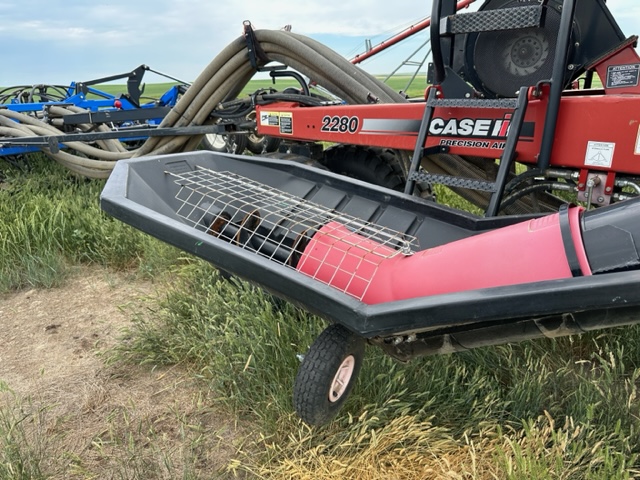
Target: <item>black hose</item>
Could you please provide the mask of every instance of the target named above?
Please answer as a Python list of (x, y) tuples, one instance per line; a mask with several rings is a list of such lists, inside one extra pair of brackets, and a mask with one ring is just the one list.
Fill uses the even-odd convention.
[(555, 181), (548, 180), (535, 183), (535, 184), (526, 186), (518, 190), (504, 199), (499, 208), (503, 210), (510, 206), (518, 200), (525, 196), (535, 192), (542, 191), (562, 190), (567, 191), (572, 187), (564, 183), (559, 183)]

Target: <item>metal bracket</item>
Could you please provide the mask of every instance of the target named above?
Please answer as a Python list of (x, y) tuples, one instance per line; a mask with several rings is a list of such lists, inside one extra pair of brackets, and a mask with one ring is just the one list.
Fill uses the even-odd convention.
[(246, 20), (243, 22), (244, 32), (244, 37), (246, 42), (249, 55), (249, 59), (252, 67), (257, 70), (259, 69), (261, 64), (263, 65), (269, 62), (269, 59), (257, 40), (250, 21)]
[(128, 98), (134, 105), (139, 106), (140, 97), (142, 93), (142, 91), (140, 87), (145, 71), (149, 70), (148, 66), (143, 64), (139, 66), (131, 72), (104, 77), (84, 82), (78, 82), (76, 86), (76, 91), (87, 95), (89, 91), (88, 86), (104, 83), (127, 77), (127, 82)]

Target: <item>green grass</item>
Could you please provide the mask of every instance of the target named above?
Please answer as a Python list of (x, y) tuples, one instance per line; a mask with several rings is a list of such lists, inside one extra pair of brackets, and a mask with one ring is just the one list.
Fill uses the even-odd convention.
[[(469, 464), (476, 460), (485, 472), (492, 471), (500, 478), (630, 478), (638, 473), (640, 409), (637, 399), (637, 384), (640, 377), (640, 328), (636, 327), (555, 340), (541, 340), (415, 360), (404, 366), (375, 350), (369, 350), (358, 384), (338, 419), (326, 427), (309, 429), (292, 414), (290, 395), (298, 358), (324, 326), (322, 322), (246, 284), (223, 280), (207, 263), (195, 261), (180, 271), (179, 279), (151, 316), (138, 319), (127, 343), (117, 350), (116, 357), (121, 361), (157, 365), (183, 364), (219, 397), (220, 403), (242, 418), (253, 418), (260, 435), (245, 455), (240, 454), (232, 467), (240, 471), (260, 471), (268, 478), (299, 478), (304, 464), (310, 478), (323, 478), (323, 468), (336, 475), (337, 466), (357, 462), (348, 476), (365, 466), (356, 459), (377, 457), (376, 462), (399, 462), (407, 449), (427, 455), (432, 442), (443, 442), (442, 455), (465, 448), (470, 439), (487, 442), (475, 459), (464, 457)], [(398, 478), (417, 478), (422, 465)], [(380, 436), (390, 445), (379, 451)], [(367, 469), (369, 478), (375, 478), (373, 463)]]
[(105, 181), (91, 181), (75, 176), (62, 167), (42, 155), (29, 156), (27, 171), (8, 166), (0, 158), (0, 165), (6, 178), (0, 191), (0, 286), (0, 292), (23, 287), (51, 287), (60, 284), (71, 265), (83, 263), (105, 265), (118, 269), (137, 269), (141, 274), (153, 275), (167, 261), (172, 262), (178, 256), (178, 252), (104, 214), (99, 207), (99, 196)]
[[(338, 419), (323, 428), (308, 428), (292, 412), (291, 392), (299, 355), (303, 354), (324, 326), (324, 322), (243, 282), (222, 279), (215, 269), (106, 216), (99, 210), (98, 197), (105, 182), (80, 179), (42, 156), (29, 156), (29, 170), (23, 171), (0, 161), (6, 179), (0, 189), (0, 292), (21, 288), (59, 285), (75, 264), (99, 264), (151, 277), (168, 285), (166, 296), (135, 317), (133, 326), (108, 358), (112, 364), (153, 368), (177, 365), (191, 373), (214, 406), (252, 426), (228, 468), (228, 475), (245, 475), (251, 478), (355, 478), (359, 479), (392, 478), (623, 479), (640, 477), (640, 408), (637, 389), (640, 379), (640, 327), (636, 326), (553, 340), (547, 339), (424, 358), (402, 365), (370, 347), (357, 385)], [(16, 399), (0, 403), (0, 478), (49, 478), (57, 472), (43, 453), (54, 439), (39, 430), (47, 410)], [(119, 478), (176, 476), (152, 425), (138, 425), (124, 412), (115, 412), (111, 427), (94, 442), (95, 454), (114, 467)], [(186, 455), (183, 478), (199, 478), (197, 464), (203, 438), (196, 434)], [(82, 471), (82, 459), (72, 460), (77, 478), (91, 478), (92, 473)], [(439, 200), (462, 207), (460, 200), (442, 191)], [(141, 452), (136, 441), (150, 442), (151, 447)]]
[[(158, 98), (173, 86), (177, 84), (174, 82), (166, 82), (164, 83), (158, 83), (144, 84), (144, 88), (141, 97), (142, 102), (153, 100)], [(97, 89), (110, 94), (115, 95), (126, 93), (126, 85), (118, 84), (102, 84), (95, 87)]]
[[(240, 96), (247, 95), (254, 92), (259, 89), (264, 89), (275, 88), (279, 90), (289, 87), (299, 87), (299, 85), (295, 80), (288, 78), (276, 79), (275, 85), (271, 79), (252, 79), (248, 85), (242, 91)], [(158, 98), (176, 83), (162, 83), (146, 84), (141, 97), (148, 100)], [(417, 76), (411, 86), (405, 93), (413, 97), (423, 96), (426, 85), (425, 74)], [(390, 86), (396, 91), (405, 90), (407, 84), (410, 79), (410, 75), (398, 75), (391, 78), (387, 83)], [(126, 86), (119, 84), (104, 84), (96, 86), (96, 88), (110, 94), (116, 95), (126, 92)], [(377, 77), (382, 80), (383, 76)]]
[(47, 472), (51, 468), (53, 463), (47, 454), (50, 444), (56, 441), (51, 435), (47, 435), (45, 423), (47, 408), (35, 405), (29, 401), (24, 401), (18, 398), (0, 378), (0, 479), (23, 480), (45, 480), (48, 476)]

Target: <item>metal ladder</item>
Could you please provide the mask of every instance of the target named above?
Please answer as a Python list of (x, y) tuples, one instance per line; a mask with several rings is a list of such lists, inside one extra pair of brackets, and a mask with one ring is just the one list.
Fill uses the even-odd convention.
[[(510, 168), (516, 157), (516, 147), (519, 140), (528, 102), (529, 86), (522, 86), (516, 98), (500, 99), (470, 98), (474, 91), (451, 69), (455, 35), (464, 34), (538, 27), (542, 26), (545, 1), (540, 4), (456, 14), (455, 3), (447, 0), (434, 0), (433, 5), (431, 31), (431, 45), (433, 54), (434, 84), (439, 87), (430, 89), (425, 109), (409, 171), (405, 193), (412, 193), (417, 181), (491, 192), (491, 196), (484, 216), (490, 217), (498, 214)], [(426, 154), (448, 151), (446, 147), (436, 147), (428, 152), (424, 147), (429, 133), (429, 128), (436, 107), (454, 109), (495, 108), (512, 110), (512, 117), (503, 152), (499, 159), (497, 175), (493, 182), (443, 175), (424, 173), (419, 171), (421, 159)], [(549, 84), (550, 88), (540, 153), (537, 167), (543, 171), (549, 166), (562, 90), (576, 0), (564, 0), (559, 32), (551, 78), (538, 82), (537, 89), (543, 84)], [(438, 89), (446, 98), (437, 98)]]

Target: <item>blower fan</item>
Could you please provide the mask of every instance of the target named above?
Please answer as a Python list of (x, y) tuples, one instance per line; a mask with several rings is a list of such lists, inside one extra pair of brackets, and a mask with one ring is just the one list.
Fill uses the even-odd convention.
[[(510, 30), (499, 30), (468, 34), (464, 40), (462, 76), (488, 98), (503, 97), (515, 97), (520, 86), (532, 86), (543, 80), (551, 78), (555, 56), (556, 43), (559, 34), (563, 4), (562, 0), (487, 0), (479, 10), (488, 10), (543, 4), (542, 26), (538, 27)], [(584, 73), (585, 66), (624, 40), (624, 36), (617, 26), (602, 0), (579, 0), (575, 8), (575, 18), (571, 28), (570, 47), (564, 78), (565, 86)]]

